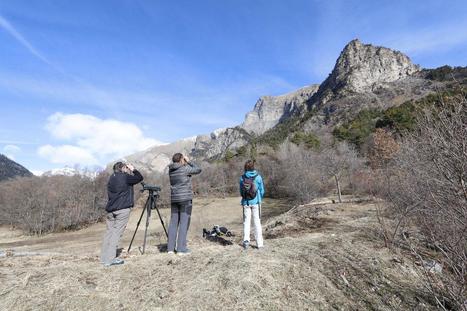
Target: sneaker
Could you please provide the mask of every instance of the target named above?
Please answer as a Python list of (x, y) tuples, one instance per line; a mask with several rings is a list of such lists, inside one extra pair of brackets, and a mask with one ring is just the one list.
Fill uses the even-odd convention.
[(245, 250), (248, 249), (250, 242), (248, 241), (243, 241), (243, 247)]
[(189, 249), (184, 250), (186, 251), (177, 251), (177, 254), (180, 255), (187, 255), (191, 254), (191, 250)]
[(168, 251), (167, 254), (172, 255), (174, 254), (174, 251)]
[(124, 260), (118, 258), (114, 258), (116, 259), (113, 259), (111, 263), (108, 263), (104, 264), (105, 267), (109, 267), (115, 265), (119, 265), (124, 264)]

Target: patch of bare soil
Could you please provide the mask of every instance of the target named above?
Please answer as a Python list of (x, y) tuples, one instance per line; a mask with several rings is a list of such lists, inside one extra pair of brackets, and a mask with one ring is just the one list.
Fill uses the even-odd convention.
[[(136, 246), (129, 254), (124, 251), (125, 265), (106, 268), (99, 264), (98, 256), (104, 225), (100, 224), (78, 231), (35, 238), (22, 236), (7, 230), (0, 231), (0, 248), (3, 252), (0, 262), (0, 310), (219, 310), (250, 310), (254, 309), (277, 310), (435, 310), (423, 289), (419, 272), (404, 255), (395, 255), (383, 247), (383, 243), (373, 237), (366, 238), (361, 232), (371, 232), (378, 226), (374, 206), (371, 202), (334, 204), (326, 203), (303, 205), (282, 213), (287, 207), (287, 202), (267, 201), (263, 206), (263, 226), (266, 239), (264, 249), (242, 250), (239, 244), (241, 240), (241, 210), (238, 198), (221, 199), (195, 201), (190, 239), (191, 255), (185, 256), (169, 255), (158, 250), (165, 241), (159, 221), (154, 214), (151, 221), (149, 245), (146, 255), (141, 255)], [(203, 239), (200, 234), (203, 227), (209, 228), (215, 224), (225, 225), (237, 234), (232, 240), (233, 245), (225, 246)], [(141, 211), (134, 210), (122, 244), (126, 247)], [(134, 245), (141, 245), (142, 229)], [(162, 213), (167, 219), (167, 210)]]
[(324, 205), (319, 205), (313, 205), (297, 206), (282, 214), (269, 220), (265, 227), (264, 234), (267, 239), (270, 239), (286, 237), (296, 237), (305, 233), (318, 232), (324, 232), (328, 229), (332, 229), (336, 224), (337, 220), (326, 216), (334, 209), (324, 209)]

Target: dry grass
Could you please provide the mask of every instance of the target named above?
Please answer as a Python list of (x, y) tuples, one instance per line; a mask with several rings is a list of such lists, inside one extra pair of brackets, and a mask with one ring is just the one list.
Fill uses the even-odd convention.
[[(401, 255), (395, 262), (393, 254), (372, 239), (362, 237), (361, 231), (377, 226), (374, 206), (370, 203), (303, 205), (285, 215), (276, 215), (288, 207), (281, 202), (270, 201), (264, 204), (264, 217), (268, 227), (281, 220), (290, 230), (283, 230), (279, 236), (265, 241), (266, 249), (259, 251), (254, 249), (244, 252), (237, 243), (225, 247), (200, 238), (202, 228), (218, 224), (226, 225), (237, 233), (241, 231), (241, 210), (236, 197), (220, 200), (195, 202), (190, 240), (193, 255), (183, 257), (161, 253), (154, 245), (163, 242), (160, 225), (156, 218), (152, 220), (149, 252), (141, 256), (136, 249), (129, 254), (125, 254), (126, 262), (123, 266), (104, 268), (99, 264), (97, 257), (104, 225), (100, 224), (81, 231), (48, 236), (38, 239), (18, 236), (7, 232), (0, 236), (0, 249), (10, 248), (17, 251), (56, 252), (60, 254), (0, 258), (0, 310), (204, 310), (208, 309), (323, 310), (432, 310), (420, 287), (420, 279), (414, 267)], [(123, 239), (126, 246), (140, 212), (133, 212), (131, 222)], [(302, 223), (312, 224), (314, 220), (325, 223), (310, 230)], [(305, 215), (313, 215), (314, 219), (302, 220)], [(141, 243), (140, 235), (136, 245)]]

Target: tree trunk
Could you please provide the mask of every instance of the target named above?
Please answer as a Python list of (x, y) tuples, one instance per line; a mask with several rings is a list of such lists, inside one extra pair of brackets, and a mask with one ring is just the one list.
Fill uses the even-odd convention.
[(337, 190), (339, 203), (342, 203), (341, 192), (339, 179), (337, 175), (334, 175), (336, 183)]

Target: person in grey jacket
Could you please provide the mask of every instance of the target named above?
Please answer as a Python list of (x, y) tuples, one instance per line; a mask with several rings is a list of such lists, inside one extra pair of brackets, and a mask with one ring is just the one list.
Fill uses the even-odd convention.
[(201, 173), (201, 168), (194, 163), (190, 162), (188, 158), (180, 153), (175, 153), (172, 158), (173, 163), (169, 165), (169, 174), (171, 189), (171, 217), (168, 234), (168, 242), (167, 249), (168, 253), (174, 253), (174, 251), (181, 255), (188, 254), (191, 252), (187, 247), (187, 235), (190, 223), (192, 208), (192, 204), (193, 194), (191, 178), (193, 175)]

